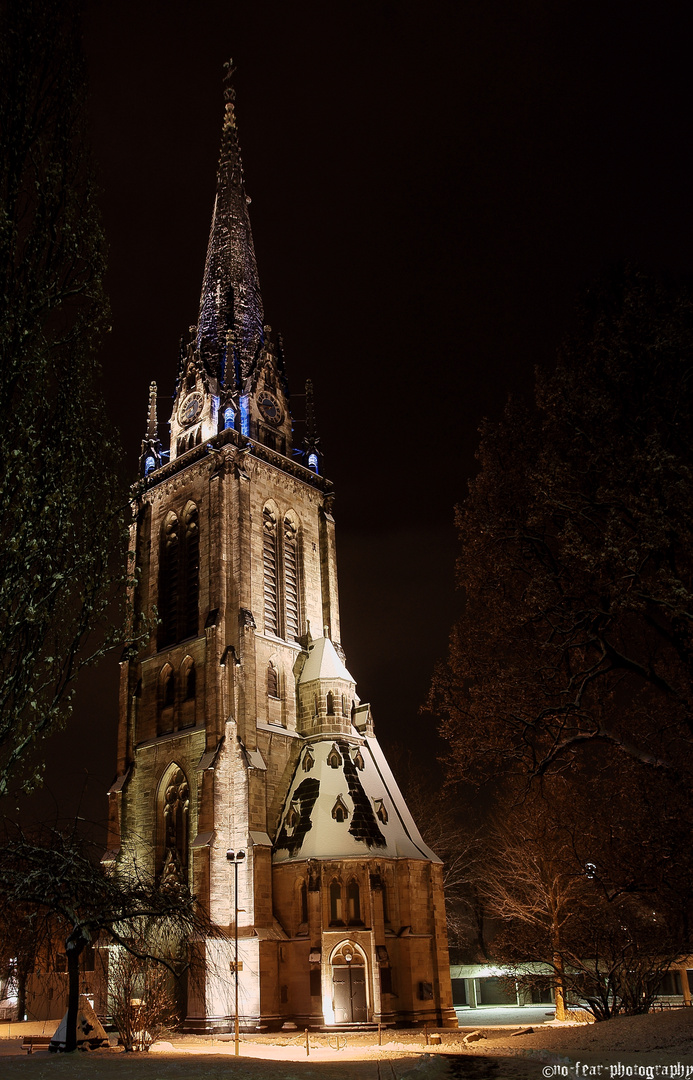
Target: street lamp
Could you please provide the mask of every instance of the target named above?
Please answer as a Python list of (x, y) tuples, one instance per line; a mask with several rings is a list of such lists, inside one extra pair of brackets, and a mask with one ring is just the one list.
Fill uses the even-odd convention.
[(239, 1030), (238, 997), (239, 964), (238, 955), (238, 867), (245, 859), (245, 851), (235, 851), (228, 849), (226, 855), (227, 859), (234, 864), (234, 938), (235, 944), (234, 961), (235, 983), (235, 1055), (239, 1056)]

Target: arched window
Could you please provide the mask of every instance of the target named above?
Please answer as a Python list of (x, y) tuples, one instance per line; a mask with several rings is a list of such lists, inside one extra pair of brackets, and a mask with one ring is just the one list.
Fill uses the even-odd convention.
[(179, 640), (184, 637), (197, 636), (198, 630), (199, 576), (199, 515), (197, 506), (193, 502), (189, 502), (184, 509), (183, 519), (185, 532), (184, 537), (184, 562), (185, 590), (184, 607), (181, 621), (182, 625), (179, 629)]
[(278, 671), (270, 660), (267, 670), (267, 693), (269, 697), (279, 698)]
[(318, 455), (314, 452), (310, 452), (308, 458), (308, 468), (315, 472), (317, 475), (318, 471)]
[(156, 466), (156, 459), (150, 455), (145, 458), (145, 477), (155, 470)]
[(285, 616), (285, 638), (290, 641), (297, 640), (300, 633), (299, 561), (298, 540), (298, 524), (294, 513), (290, 511), (284, 518), (284, 584)]
[(224, 411), (224, 429), (233, 428), (235, 424), (235, 410), (231, 407), (227, 407)]
[(335, 714), (334, 709), (334, 696), (332, 692), (328, 691), (326, 700), (327, 706), (327, 715), (332, 716)]
[(348, 920), (350, 924), (361, 922), (360, 903), (360, 891), (358, 882), (353, 878), (349, 883), (347, 889), (347, 906)]
[(159, 636), (159, 649), (189, 637), (198, 635), (199, 580), (199, 512), (194, 502), (188, 502), (184, 509), (181, 523), (173, 511), (167, 514), (161, 527), (159, 590), (158, 606), (160, 619)]
[(278, 618), (278, 587), (277, 564), (277, 518), (276, 507), (271, 503), (267, 503), (263, 510), (263, 562), (264, 584), (264, 631), (278, 636), (279, 631)]
[(248, 437), (250, 433), (250, 423), (248, 403), (248, 395), (243, 395), (240, 399), (240, 410), (241, 432), (244, 436)]
[(336, 879), (331, 882), (329, 889), (330, 905), (330, 924), (343, 924), (342, 897), (342, 886)]
[(167, 734), (173, 730), (173, 720), (175, 697), (175, 683), (173, 669), (169, 664), (165, 664), (159, 673), (158, 682), (157, 734)]
[(382, 894), (383, 917), (385, 923), (389, 923), (390, 919), (388, 903), (388, 890), (385, 878), (383, 876), (381, 892)]
[(193, 659), (188, 656), (183, 661), (181, 665), (181, 671), (183, 691), (183, 701), (189, 701), (194, 700), (196, 695), (196, 668)]
[(159, 616), (160, 620), (159, 637), (159, 646), (162, 647), (174, 643), (177, 639), (177, 622), (179, 595), (179, 522), (174, 512), (168, 512), (161, 527), (159, 591)]
[(159, 790), (160, 817), (159, 826), (161, 839), (159, 871), (163, 883), (187, 884), (188, 841), (190, 796), (187, 780), (183, 771), (174, 763), (167, 771), (162, 780)]
[(175, 699), (175, 684), (173, 671), (169, 669), (165, 679), (164, 688), (163, 708), (173, 707)]

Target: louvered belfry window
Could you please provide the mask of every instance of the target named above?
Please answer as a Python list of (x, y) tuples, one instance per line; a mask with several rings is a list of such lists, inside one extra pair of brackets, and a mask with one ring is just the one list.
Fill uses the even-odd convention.
[(278, 615), (277, 534), (276, 517), (271, 508), (266, 506), (263, 512), (263, 561), (264, 583), (264, 632), (279, 635)]
[(299, 580), (298, 557), (298, 531), (294, 522), (287, 516), (284, 522), (284, 569), (285, 601), (285, 635), (287, 640), (297, 640), (299, 636)]
[(262, 541), (263, 549), (264, 631), (290, 641), (298, 640), (301, 632), (300, 539), (298, 520), (294, 510), (288, 510), (283, 519), (274, 501), (268, 501), (263, 510)]

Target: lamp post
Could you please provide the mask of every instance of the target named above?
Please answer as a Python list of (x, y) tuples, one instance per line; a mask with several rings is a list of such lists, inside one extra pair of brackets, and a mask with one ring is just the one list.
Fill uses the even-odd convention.
[(234, 940), (235, 944), (234, 959), (235, 987), (235, 1025), (234, 1029), (235, 1035), (235, 1056), (239, 1056), (239, 1026), (238, 1003), (238, 986), (239, 972), (238, 949), (238, 867), (245, 859), (245, 851), (235, 851), (228, 849), (226, 855), (227, 859), (234, 864)]

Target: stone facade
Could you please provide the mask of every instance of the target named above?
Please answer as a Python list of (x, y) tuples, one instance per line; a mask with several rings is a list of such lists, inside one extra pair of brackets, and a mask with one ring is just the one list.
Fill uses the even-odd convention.
[(307, 432), (301, 448), (292, 448), (292, 422), (280, 344), (264, 323), (236, 130), (233, 94), (227, 75), (221, 159), (198, 324), (181, 354), (167, 457), (159, 441), (153, 387), (131, 524), (130, 551), (138, 572), (133, 608), (148, 619), (149, 639), (122, 657), (117, 779), (110, 792), (108, 859), (125, 868), (132, 859), (155, 876), (184, 880), (208, 907), (215, 923), (238, 935), (240, 970), (235, 974), (226, 945), (199, 943), (207, 975), (188, 990), (186, 1026), (199, 1031), (228, 1030), (233, 1024), (237, 974), (241, 1025), (246, 1029), (280, 1025), (289, 1019), (303, 1025), (378, 1022), (453, 1023), (440, 860), (424, 845), (376, 741), (369, 708), (360, 702), (341, 650), (331, 483), (322, 476), (309, 396)]

